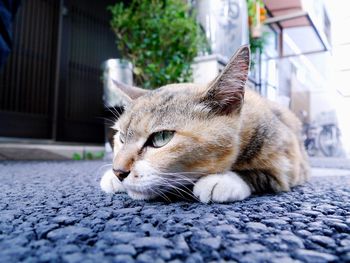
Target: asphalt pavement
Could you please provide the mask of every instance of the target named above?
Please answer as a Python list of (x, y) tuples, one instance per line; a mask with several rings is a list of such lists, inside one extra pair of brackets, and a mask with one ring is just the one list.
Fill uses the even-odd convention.
[(5, 161), (0, 163), (0, 262), (162, 262), (308, 262), (350, 262), (350, 171), (337, 175), (331, 170), (323, 170), (322, 176), (314, 176), (306, 185), (294, 188), (291, 192), (273, 195), (255, 196), (243, 201), (229, 204), (203, 204), (187, 200), (177, 200), (172, 203), (160, 200), (149, 202), (131, 200), (126, 194), (108, 195), (101, 192), (98, 182), (102, 172), (105, 168), (103, 161), (49, 161), (33, 162)]

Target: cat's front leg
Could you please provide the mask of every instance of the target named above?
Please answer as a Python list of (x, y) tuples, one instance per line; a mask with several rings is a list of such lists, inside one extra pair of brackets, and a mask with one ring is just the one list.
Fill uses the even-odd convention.
[(101, 179), (100, 184), (101, 189), (105, 192), (108, 193), (126, 192), (125, 188), (123, 186), (112, 170), (109, 170), (105, 172)]
[(203, 203), (214, 202), (219, 202), (219, 203), (236, 201), (244, 199), (251, 195), (252, 192), (249, 186), (240, 176), (233, 172), (229, 171), (221, 174), (212, 174), (204, 177), (198, 180), (195, 185), (193, 191), (194, 195)]

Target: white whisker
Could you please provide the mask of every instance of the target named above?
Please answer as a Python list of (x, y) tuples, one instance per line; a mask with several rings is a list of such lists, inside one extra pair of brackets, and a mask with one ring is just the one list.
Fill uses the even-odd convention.
[[(177, 181), (176, 183), (180, 185), (178, 186), (176, 185), (171, 182), (165, 178), (161, 178), (162, 180), (162, 182), (158, 182), (157, 186), (165, 186), (166, 188), (167, 189), (162, 189), (163, 192), (170, 192), (181, 198), (183, 198), (188, 199), (184, 196), (183, 196), (181, 192), (182, 192), (197, 200), (198, 200), (198, 198), (194, 196), (192, 192), (188, 187), (189, 186), (181, 183), (182, 182)], [(180, 194), (182, 196), (177, 195), (173, 192), (170, 191), (173, 190), (174, 190)]]
[(110, 107), (109, 107), (104, 103), (105, 108), (106, 108), (113, 114), (116, 119), (118, 119), (120, 117), (120, 113), (114, 108), (116, 107), (111, 107), (115, 110), (113, 112)]

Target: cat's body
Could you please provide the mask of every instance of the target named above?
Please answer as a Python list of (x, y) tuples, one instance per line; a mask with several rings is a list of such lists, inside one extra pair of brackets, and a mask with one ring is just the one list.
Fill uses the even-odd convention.
[(243, 47), (238, 51), (218, 78), (207, 86), (188, 84), (174, 84), (149, 92), (121, 87), (129, 101), (125, 112), (114, 126), (119, 131), (116, 135), (114, 149), (115, 155), (113, 164), (114, 172), (106, 172), (101, 181), (101, 188), (107, 192), (127, 191), (133, 199), (148, 199), (164, 195), (171, 190), (179, 191), (180, 186), (190, 183), (194, 184), (193, 193), (202, 202), (225, 202), (245, 199), (252, 193), (287, 191), (293, 186), (303, 183), (308, 178), (308, 166), (307, 159), (300, 136), (301, 130), (300, 122), (290, 111), (264, 99), (254, 92), (245, 87), (249, 63), (249, 48)]
[(261, 97), (257, 94), (247, 89), (246, 91), (245, 102), (242, 111), (242, 122), (240, 134), (241, 141), (239, 154), (235, 162), (232, 167), (232, 171), (237, 171), (254, 189), (254, 191), (260, 193), (268, 191), (287, 191), (291, 187), (302, 183), (306, 181), (308, 177), (309, 169), (306, 152), (305, 152), (301, 136), (301, 123), (293, 113), (282, 107)]

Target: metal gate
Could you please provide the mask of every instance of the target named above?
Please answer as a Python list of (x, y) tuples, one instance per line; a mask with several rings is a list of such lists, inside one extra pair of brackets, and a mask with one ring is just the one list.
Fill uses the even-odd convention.
[(0, 137), (9, 137), (47, 139), (57, 141), (84, 142), (91, 142), (96, 143), (103, 142), (103, 123), (102, 86), (100, 65), (106, 59), (118, 56), (114, 35), (109, 26), (110, 15), (105, 7), (115, 2), (108, 0), (87, 0), (83, 1), (75, 0), (63, 0), (59, 1), (43, 0), (25, 0), (22, 4), (17, 14), (14, 26), (14, 46), (13, 51), (5, 66), (0, 72)]

